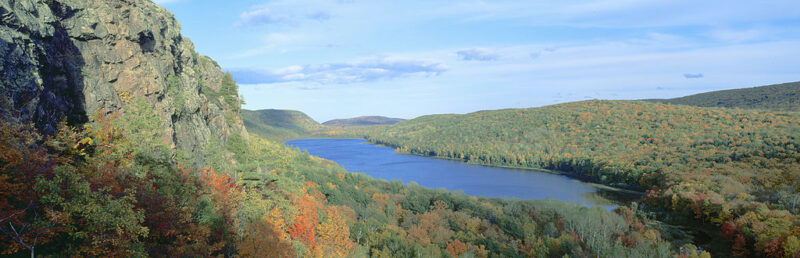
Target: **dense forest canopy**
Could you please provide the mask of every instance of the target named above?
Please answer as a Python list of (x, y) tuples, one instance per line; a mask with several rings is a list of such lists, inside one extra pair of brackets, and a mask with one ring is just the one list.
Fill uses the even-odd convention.
[(248, 131), (266, 139), (277, 142), (282, 142), (308, 135), (313, 131), (322, 129), (322, 126), (307, 115), (299, 111), (291, 110), (266, 109), (262, 110), (242, 110), (241, 117)]
[[(0, 256), (139, 257), (252, 257), (710, 257), (710, 251), (721, 256), (800, 257), (800, 113), (695, 107), (631, 101), (586, 101), (537, 108), (485, 111), (464, 115), (430, 115), (408, 121), (379, 117), (364, 117), (321, 125), (301, 112), (284, 110), (244, 111), (235, 79), (214, 61), (195, 52), (193, 43), (183, 36), (172, 14), (149, 0), (50, 0), (46, 1), (0, 1), (0, 62), (0, 240)], [(399, 152), (453, 159), (476, 164), (557, 170), (598, 183), (643, 192), (643, 200), (610, 210), (553, 200), (523, 200), (479, 197), (425, 188), (411, 182), (377, 180), (279, 143), (301, 137), (367, 137), (371, 142), (393, 146)], [(691, 97), (669, 103), (797, 111), (796, 83)], [(678, 217), (704, 230), (712, 229), (705, 243), (668, 221)]]
[(422, 117), (384, 128), (361, 131), (371, 142), (395, 147), (398, 152), (460, 160), (478, 164), (559, 170), (607, 185), (646, 191), (646, 203), (675, 211), (722, 229), (724, 237), (733, 245), (733, 255), (780, 255), (785, 250), (794, 250), (800, 229), (800, 114), (667, 105), (633, 101), (585, 101), (536, 108), (484, 111), (463, 115), (434, 115)]
[(384, 117), (382, 116), (362, 116), (360, 117), (351, 118), (345, 119), (335, 119), (324, 122), (323, 125), (330, 126), (346, 127), (355, 126), (363, 126), (386, 125), (393, 124), (404, 121), (406, 119)]
[[(336, 164), (257, 137), (233, 137), (226, 143), (211, 141), (204, 156), (207, 167), (200, 169), (185, 165), (184, 155), (171, 156), (167, 146), (152, 136), (159, 133), (158, 121), (152, 119), (152, 109), (141, 99), (127, 106), (125, 113), (111, 117), (99, 116), (81, 129), (63, 125), (56, 136), (43, 137), (26, 128), (5, 123), (1, 126), (0, 178), (3, 233), (0, 237), (4, 255), (32, 251), (47, 255), (107, 256), (241, 255), (300, 256), (456, 257), (463, 256), (603, 256), (672, 257), (678, 249), (660, 236), (659, 224), (653, 224), (638, 209), (623, 207), (612, 212), (553, 200), (527, 201), (479, 198), (392, 181), (376, 180), (361, 174), (349, 173)], [(692, 245), (683, 245), (686, 254), (707, 255)]]
[(651, 99), (646, 101), (662, 103), (685, 105), (707, 107), (718, 107), (783, 111), (800, 111), (800, 82), (787, 83), (748, 88), (717, 91), (709, 92), (677, 98), (669, 99)]

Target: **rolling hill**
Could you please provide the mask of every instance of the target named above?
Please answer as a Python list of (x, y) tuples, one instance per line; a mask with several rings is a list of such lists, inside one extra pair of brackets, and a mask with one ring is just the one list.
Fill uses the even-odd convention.
[(324, 122), (323, 125), (329, 126), (340, 127), (365, 126), (380, 125), (388, 125), (398, 123), (406, 120), (405, 119), (384, 117), (382, 116), (363, 116), (359, 117), (344, 119), (335, 119)]
[(707, 107), (716, 107), (769, 110), (780, 111), (800, 111), (800, 82), (791, 82), (789, 83), (777, 84), (757, 87), (717, 91), (709, 92), (677, 98), (669, 99), (649, 99), (644, 101), (670, 104), (674, 104)]
[(659, 237), (659, 230), (634, 208), (622, 207), (614, 211), (551, 200), (516, 200), (478, 197), (367, 177), (294, 148), (247, 134), (240, 116), (245, 116), (249, 131), (277, 138), (308, 132), (322, 126), (298, 111), (274, 110), (242, 111), (236, 83), (215, 62), (194, 52), (192, 42), (179, 35), (180, 27), (171, 13), (149, 0), (59, 0), (37, 1), (0, 1), (0, 75), (0, 141), (0, 257), (183, 257), (490, 257), (570, 256), (575, 257), (674, 257), (679, 248)]
[[(769, 246), (795, 239), (790, 236), (800, 234), (800, 172), (800, 114), (751, 110), (711, 108), (661, 104), (638, 101), (583, 101), (535, 108), (483, 111), (462, 115), (433, 115), (420, 117), (398, 124), (366, 132), (369, 141), (394, 147), (398, 152), (437, 157), (485, 165), (561, 170), (607, 185), (646, 190), (645, 203), (680, 213), (683, 218), (694, 218), (703, 224), (715, 225), (722, 230), (723, 238), (731, 244), (727, 247), (716, 245), (715, 250), (740, 250), (738, 254), (770, 254)], [(719, 231), (708, 235), (720, 235)]]
[(265, 110), (242, 110), (242, 117), (244, 124), (248, 131), (269, 140), (277, 142), (281, 142), (297, 138), (303, 135), (309, 134), (313, 131), (324, 127), (302, 112), (293, 110), (263, 109)]

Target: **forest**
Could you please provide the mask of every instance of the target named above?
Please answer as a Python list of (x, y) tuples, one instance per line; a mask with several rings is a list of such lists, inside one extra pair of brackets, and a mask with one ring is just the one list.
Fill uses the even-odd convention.
[(797, 101), (800, 96), (800, 82), (785, 83), (749, 88), (715, 91), (671, 99), (651, 99), (646, 101), (671, 104), (696, 106), (707, 107), (719, 107), (749, 109), (756, 109), (780, 111), (800, 111), (800, 102)]
[[(244, 101), (233, 74), (224, 71), (216, 61), (198, 54), (172, 13), (156, 3), (190, 1), (108, 0), (48, 0), (44, 1), (0, 1), (0, 127), (0, 257), (554, 257), (800, 257), (800, 115), (797, 111), (797, 83), (704, 94), (673, 100), (625, 101), (585, 101), (535, 108), (485, 111), (462, 115), (432, 115), (409, 120), (375, 117), (334, 120), (323, 126), (301, 112), (288, 110), (242, 110)], [(526, 200), (478, 197), (397, 180), (385, 181), (349, 171), (333, 162), (281, 144), (287, 140), (305, 137), (366, 137), (370, 142), (393, 147), (400, 153), (451, 159), (475, 164), (546, 170), (641, 194), (642, 198), (611, 210), (554, 200)], [(272, 83), (295, 83), (299, 77), (317, 80), (306, 83), (340, 83), (339, 79), (313, 75), (331, 68), (354, 83), (380, 83), (385, 79), (464, 73), (433, 61), (377, 55), (375, 61), (341, 62), (331, 59), (317, 65), (297, 66), (294, 59), (287, 74), (266, 72)], [(235, 43), (252, 41), (229, 38), (214, 27), (226, 19), (206, 19), (206, 26), (188, 31), (214, 32), (225, 48), (238, 49)], [(340, 15), (314, 11), (311, 4), (296, 14), (273, 11), (287, 17), (306, 17), (313, 25)], [(325, 35), (315, 35), (313, 45), (340, 56), (353, 46), (326, 43)], [(449, 54), (467, 61), (489, 61), (500, 56), (467, 57), (481, 51), (475, 49)], [(284, 32), (296, 31), (298, 23), (253, 16), (255, 21), (292, 26)], [(264, 6), (254, 6), (238, 18), (272, 13)], [(189, 12), (203, 18), (205, 9), (223, 15), (220, 8), (200, 8)], [(434, 102), (452, 101), (452, 91), (442, 91), (449, 94)], [(559, 50), (547, 48), (548, 55), (570, 51)], [(370, 46), (359, 46), (357, 52), (372, 51)], [(382, 24), (356, 17), (360, 23)], [(353, 95), (365, 100), (378, 95)], [(243, 34), (258, 36), (254, 29)]]
[(797, 256), (799, 248), (800, 222), (800, 113), (791, 113), (668, 105), (634, 101), (603, 101), (595, 100), (561, 104), (537, 108), (484, 111), (462, 115), (437, 115), (425, 116), (387, 127), (350, 132), (365, 135), (370, 142), (395, 147), (397, 152), (459, 160), (476, 164), (552, 170), (611, 186), (645, 192), (644, 203), (676, 216), (695, 220), (694, 225), (710, 225), (714, 228), (711, 237), (720, 237), (729, 245), (715, 248), (709, 244), (703, 248), (719, 250), (723, 256)]
[(710, 257), (708, 253), (690, 244), (677, 247), (660, 236), (663, 225), (651, 220), (637, 208), (622, 207), (612, 212), (598, 207), (593, 208), (552, 200), (518, 200), (478, 198), (441, 190), (428, 189), (394, 180), (390, 182), (348, 172), (334, 163), (252, 135), (232, 137), (226, 144), (211, 141), (204, 155), (205, 167), (194, 167), (187, 153), (173, 152), (159, 140), (160, 125), (149, 105), (139, 98), (126, 106), (124, 112), (111, 115), (96, 114), (91, 123), (76, 127), (63, 124), (55, 135), (40, 135), (26, 126), (3, 123), (0, 127), (0, 231), (0, 249), (3, 255), (106, 256), (276, 256), (395, 257), (509, 257), (602, 256), (673, 257), (679, 253), (689, 257)]
[(242, 110), (241, 117), (249, 133), (255, 134), (262, 138), (275, 142), (283, 142), (288, 140), (301, 138), (308, 135), (313, 131), (321, 130), (324, 126), (315, 121), (305, 114), (299, 111), (291, 110), (263, 109), (265, 110)]
[(241, 118), (249, 133), (253, 133), (264, 139), (274, 142), (282, 143), (291, 140), (307, 138), (319, 138), (346, 137), (361, 138), (363, 134), (355, 132), (366, 130), (373, 130), (380, 126), (392, 124), (403, 121), (405, 119), (383, 117), (381, 116), (367, 116), (345, 119), (334, 119), (321, 124), (315, 121), (305, 113), (295, 110), (280, 110), (276, 109), (248, 110), (241, 110)]
[(359, 117), (344, 119), (334, 119), (321, 123), (326, 126), (333, 127), (340, 127), (363, 126), (367, 126), (384, 125), (393, 124), (404, 121), (406, 119), (384, 117), (382, 116), (363, 116)]

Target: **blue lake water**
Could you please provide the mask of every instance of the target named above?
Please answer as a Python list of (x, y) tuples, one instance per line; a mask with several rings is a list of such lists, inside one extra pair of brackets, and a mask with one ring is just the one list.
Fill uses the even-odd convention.
[(477, 196), (528, 199), (543, 199), (550, 198), (586, 204), (608, 206), (608, 201), (597, 197), (597, 193), (603, 191), (591, 185), (562, 175), (528, 170), (501, 168), (475, 165), (454, 161), (394, 153), (394, 149), (365, 143), (365, 140), (353, 139), (304, 139), (286, 142), (286, 144), (308, 151), (310, 154), (336, 162), (351, 172), (361, 172), (373, 177), (387, 180), (400, 179), (405, 183), (416, 182), (421, 186), (435, 189), (442, 188), (453, 191), (460, 190), (469, 195)]

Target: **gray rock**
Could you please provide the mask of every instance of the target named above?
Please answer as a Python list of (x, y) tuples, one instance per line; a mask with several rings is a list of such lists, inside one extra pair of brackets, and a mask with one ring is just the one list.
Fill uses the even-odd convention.
[[(217, 137), (223, 142), (232, 134), (247, 135), (239, 114), (239, 105), (232, 106), (219, 94), (225, 74), (212, 59), (197, 54), (192, 43), (180, 35), (180, 26), (171, 13), (148, 0), (0, 0), (0, 119), (17, 123), (34, 123), (38, 129), (47, 134), (54, 132), (59, 121), (65, 119), (72, 124), (88, 122), (96, 112), (119, 113), (128, 103), (120, 97), (128, 95), (134, 98), (142, 98), (153, 106), (164, 126), (165, 141), (173, 148), (182, 149), (199, 157), (211, 137)], [(168, 88), (171, 77), (175, 88)]]

